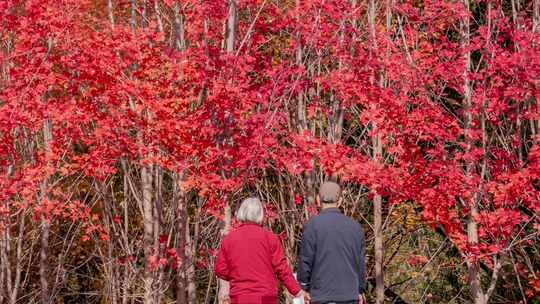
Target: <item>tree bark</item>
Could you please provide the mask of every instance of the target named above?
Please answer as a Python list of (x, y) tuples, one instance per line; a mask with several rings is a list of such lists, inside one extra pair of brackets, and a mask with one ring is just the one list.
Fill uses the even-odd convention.
[(130, 25), (134, 30), (137, 25), (137, 20), (136, 16), (137, 12), (137, 5), (136, 0), (130, 0), (131, 5), (130, 14), (131, 12), (130, 21)]
[[(229, 8), (228, 19), (227, 19), (225, 40), (226, 52), (229, 54), (234, 54), (234, 49), (236, 38), (237, 12), (237, 7), (236, 0), (230, 0), (229, 4)], [(232, 219), (230, 202), (226, 200), (224, 208), (224, 226), (222, 230), (222, 236), (226, 235), (230, 229)], [(219, 279), (219, 286), (218, 299), (219, 303), (223, 303), (224, 299), (229, 298), (229, 288), (230, 290), (229, 282)]]
[(534, 0), (533, 3), (533, 33), (536, 33), (538, 30), (539, 25), (540, 27), (540, 0)]
[[(163, 180), (163, 169), (158, 165), (154, 165), (152, 173), (153, 175), (153, 191), (154, 195), (152, 205), (153, 216), (152, 220), (153, 224), (153, 233), (154, 241), (153, 239), (154, 247), (153, 245), (154, 254), (157, 254), (162, 251), (164, 245), (160, 242), (160, 238), (162, 226), (162, 221), (161, 214), (162, 216)], [(159, 267), (154, 273), (154, 304), (160, 304), (162, 299), (161, 291), (163, 286), (163, 280), (164, 272), (163, 267)]]
[[(374, 250), (375, 260), (375, 276), (376, 282), (375, 291), (377, 304), (382, 304), (384, 301), (385, 288), (384, 287), (384, 238), (382, 224), (383, 226), (382, 205), (382, 197), (380, 194), (376, 193), (373, 200), (373, 204), (374, 208), (373, 212), (374, 216), (374, 238), (375, 246)], [(382, 152), (382, 148), (380, 138), (377, 134), (373, 139), (374, 159), (380, 159)]]
[(227, 21), (226, 30), (226, 49), (227, 53), (232, 54), (233, 54), (236, 40), (236, 35), (237, 15), (237, 7), (236, 0), (230, 0), (228, 17)]
[(154, 217), (152, 195), (153, 188), (152, 185), (152, 165), (143, 165), (140, 172), (142, 187), (143, 211), (144, 233), (143, 238), (145, 262), (145, 268), (143, 282), (144, 280), (144, 303), (149, 304), (154, 303), (154, 274), (153, 267), (150, 262), (150, 257), (156, 254), (154, 248)]
[(159, 33), (164, 31), (163, 22), (161, 14), (161, 9), (158, 0), (154, 0), (154, 9), (158, 26)]
[[(376, 284), (375, 288), (376, 304), (383, 304), (385, 296), (384, 277), (384, 242), (383, 227), (382, 204), (382, 197), (375, 189), (375, 194), (373, 199), (374, 231), (374, 238), (375, 246), (374, 250), (375, 260), (375, 278)], [(377, 52), (378, 50), (376, 32), (376, 4), (374, 0), (370, 0), (368, 10), (368, 18), (371, 41), (374, 47), (374, 51)], [(377, 161), (382, 162), (382, 146), (380, 134), (376, 134), (372, 139), (372, 143), (373, 153), (372, 158)], [(374, 71), (372, 82), (374, 82), (377, 77), (377, 72)], [(381, 72), (381, 87), (384, 85), (383, 76)], [(372, 122), (373, 129), (377, 129), (377, 124)]]
[[(468, 153), (474, 144), (471, 135), (472, 114), (471, 110), (472, 104), (472, 90), (469, 75), (471, 71), (471, 62), (470, 53), (468, 50), (470, 42), (470, 21), (468, 17), (464, 17), (460, 24), (461, 38), (461, 44), (464, 51), (463, 55), (465, 64), (463, 74), (464, 96), (464, 135)], [(471, 290), (471, 298), (475, 304), (486, 304), (484, 293), (482, 292), (479, 262), (474, 258), (467, 258), (468, 278)], [(476, 219), (478, 215), (477, 197), (475, 194), (469, 202), (470, 208), (470, 212), (467, 221), (467, 229), (468, 243), (474, 246), (478, 244), (478, 226)], [(466, 165), (466, 175), (469, 176), (473, 174), (474, 168), (474, 162), (468, 161)], [(464, 4), (469, 11), (469, 0), (464, 0)]]
[(173, 194), (176, 207), (176, 215), (175, 219), (177, 223), (176, 225), (177, 241), (177, 257), (181, 264), (177, 267), (176, 288), (176, 304), (183, 304), (187, 303), (187, 288), (186, 273), (187, 263), (185, 255), (187, 228), (186, 226), (188, 214), (187, 215), (186, 198), (185, 193), (180, 184), (184, 178), (184, 174), (175, 173), (174, 176)]
[(177, 50), (184, 50), (186, 47), (185, 33), (183, 16), (180, 14), (179, 9), (180, 11), (180, 6), (179, 1), (176, 1), (174, 6), (173, 9), (173, 27), (175, 35), (174, 36), (174, 44)]
[[(219, 285), (218, 300), (220, 304), (224, 302), (224, 300), (228, 298), (230, 290), (230, 286), (229, 282), (225, 281), (226, 280), (219, 279)], [(227, 202), (225, 207), (224, 214), (224, 226), (222, 230), (222, 234), (223, 236), (227, 234), (229, 232), (231, 224), (231, 209), (228, 203)]]
[(132, 264), (129, 260), (129, 256), (131, 255), (129, 240), (129, 228), (130, 224), (129, 219), (129, 211), (128, 207), (129, 201), (129, 172), (128, 163), (126, 159), (122, 159), (121, 164), (123, 171), (123, 190), (124, 198), (123, 202), (124, 208), (122, 233), (123, 235), (123, 241), (128, 254), (128, 258), (126, 258), (126, 267), (124, 267), (124, 274), (122, 288), (122, 304), (128, 304), (129, 297), (130, 281), (129, 275), (133, 270)]
[(198, 221), (198, 215), (195, 219), (195, 227), (194, 231), (193, 238), (191, 238), (190, 229), (190, 218), (187, 214), (185, 224), (186, 228), (185, 235), (186, 242), (185, 247), (187, 265), (186, 274), (187, 291), (188, 301), (189, 304), (194, 304), (198, 303), (197, 298), (197, 294), (195, 278), (195, 255), (198, 244), (196, 240), (197, 240), (199, 236)]
[(10, 233), (9, 221), (7, 219), (2, 221), (5, 226), (0, 232), (2, 236), (0, 239), (0, 303), (5, 303), (3, 299), (11, 299), (12, 295), (12, 291), (11, 272), (12, 267), (11, 262), (9, 258), (10, 252), (10, 244), (11, 240)]
[[(537, 33), (540, 26), (540, 0), (534, 0), (533, 3), (533, 25), (532, 29), (534, 35)], [(531, 123), (533, 132), (533, 134), (537, 134), (540, 130), (540, 120), (536, 119), (531, 119)], [(538, 41), (535, 39), (533, 43), (537, 46)], [(537, 104), (540, 101), (536, 100), (535, 100)]]
[[(48, 265), (49, 251), (49, 246), (50, 224), (48, 219), (42, 219), (41, 223), (40, 252), (40, 265), (39, 269), (41, 290), (41, 300), (43, 304), (49, 304), (51, 300), (49, 285), (49, 269)], [(43, 126), (44, 148), (47, 160), (49, 158), (50, 150), (50, 146), (52, 139), (52, 124), (50, 120), (46, 119)], [(49, 198), (49, 193), (48, 189), (49, 185), (49, 179), (47, 176), (41, 185), (41, 199), (43, 200)], [(46, 165), (50, 165), (48, 160)]]
[(111, 28), (114, 29), (115, 25), (115, 21), (114, 10), (113, 0), (108, 0), (107, 3), (108, 17), (111, 24)]

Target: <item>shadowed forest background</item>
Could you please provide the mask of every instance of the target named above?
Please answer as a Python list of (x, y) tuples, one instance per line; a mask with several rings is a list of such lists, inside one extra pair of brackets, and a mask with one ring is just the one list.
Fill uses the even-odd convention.
[[(366, 229), (369, 303), (540, 303), (540, 134), (540, 0), (425, 0), (2, 0), (0, 8), (0, 303), (219, 303), (228, 286), (213, 275), (213, 260), (222, 235), (235, 226), (233, 213), (241, 199), (256, 194), (266, 205), (266, 226), (280, 235), (291, 266), (295, 267), (298, 242), (304, 222), (317, 211), (314, 197), (322, 181), (334, 180), (343, 184), (343, 212), (357, 219)], [(283, 303), (291, 303), (283, 291)]]

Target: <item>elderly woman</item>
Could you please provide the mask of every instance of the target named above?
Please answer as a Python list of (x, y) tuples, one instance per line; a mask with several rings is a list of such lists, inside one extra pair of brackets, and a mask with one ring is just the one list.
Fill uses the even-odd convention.
[(261, 227), (264, 215), (262, 203), (256, 198), (247, 198), (242, 203), (236, 215), (237, 219), (241, 224), (239, 228), (224, 237), (215, 264), (215, 272), (218, 277), (230, 282), (230, 304), (278, 304), (278, 278), (292, 295), (300, 296), (301, 290), (299, 284), (295, 279), (284, 255), (282, 246), (277, 236), (273, 233)]

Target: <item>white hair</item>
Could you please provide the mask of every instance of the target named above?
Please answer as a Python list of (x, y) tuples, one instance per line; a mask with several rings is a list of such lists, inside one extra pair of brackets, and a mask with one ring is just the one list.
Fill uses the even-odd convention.
[(254, 222), (258, 224), (262, 223), (264, 215), (263, 207), (261, 202), (258, 198), (254, 197), (251, 197), (244, 199), (239, 208), (236, 214), (236, 217), (239, 222)]

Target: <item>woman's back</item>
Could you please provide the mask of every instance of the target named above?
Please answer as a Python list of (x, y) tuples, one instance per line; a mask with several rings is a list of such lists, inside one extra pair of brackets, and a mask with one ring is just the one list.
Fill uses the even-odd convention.
[(291, 272), (284, 255), (280, 241), (276, 235), (254, 223), (245, 222), (237, 229), (224, 237), (215, 267), (216, 275), (230, 282), (230, 296), (233, 303), (277, 303), (278, 283), (279, 278), (294, 295), (299, 291), (299, 287)]

